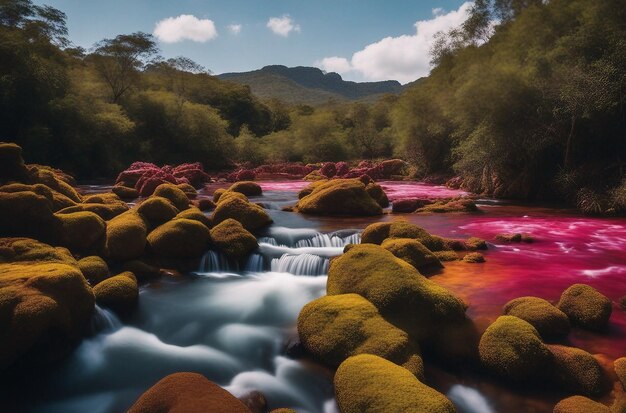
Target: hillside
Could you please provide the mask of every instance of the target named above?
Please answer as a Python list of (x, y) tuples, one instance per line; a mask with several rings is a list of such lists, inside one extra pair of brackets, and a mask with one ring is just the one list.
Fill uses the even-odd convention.
[(219, 78), (237, 83), (249, 85), (254, 94), (263, 98), (276, 97), (289, 103), (297, 103), (320, 104), (332, 99), (337, 101), (356, 100), (370, 100), (383, 94), (390, 93), (398, 94), (403, 90), (403, 86), (397, 81), (361, 82), (345, 81), (337, 72), (325, 73), (320, 69), (312, 67), (296, 67), (290, 68), (279, 65), (272, 65), (255, 71), (236, 73), (225, 73), (218, 76)]

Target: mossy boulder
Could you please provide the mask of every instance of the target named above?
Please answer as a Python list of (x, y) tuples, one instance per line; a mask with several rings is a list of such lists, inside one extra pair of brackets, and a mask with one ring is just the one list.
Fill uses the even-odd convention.
[(626, 357), (622, 357), (614, 361), (614, 368), (617, 376), (625, 390), (626, 390)]
[(106, 279), (97, 284), (93, 289), (98, 305), (109, 308), (122, 316), (130, 314), (136, 307), (139, 295), (137, 279), (132, 272), (125, 272)]
[(182, 372), (172, 374), (162, 379), (149, 389), (133, 404), (128, 413), (220, 413), (224, 412), (233, 413), (252, 413), (249, 409), (240, 401), (228, 392), (199, 374)]
[(478, 212), (479, 210), (475, 203), (471, 199), (463, 198), (454, 198), (456, 199), (443, 200), (437, 201), (433, 203), (429, 204), (417, 209), (416, 213), (444, 213), (467, 212)]
[(231, 191), (241, 193), (247, 196), (258, 196), (262, 195), (262, 189), (260, 185), (254, 182), (250, 181), (241, 181), (232, 185), (227, 191)]
[(612, 301), (592, 287), (584, 284), (574, 284), (563, 292), (557, 307), (567, 315), (573, 325), (583, 328), (597, 331), (606, 329), (612, 312)]
[(3, 236), (23, 236), (35, 238), (47, 241), (54, 240), (56, 234), (54, 230), (56, 220), (53, 214), (52, 202), (45, 196), (28, 191), (10, 193), (0, 192), (0, 226)]
[(171, 201), (174, 206), (180, 211), (187, 209), (189, 206), (190, 201), (185, 192), (173, 184), (168, 183), (164, 183), (156, 187), (153, 195), (165, 198)]
[(205, 211), (209, 211), (214, 209), (216, 205), (215, 204), (212, 200), (205, 198), (204, 198), (194, 201), (194, 205), (199, 209), (204, 212)]
[(224, 188), (219, 188), (215, 190), (213, 194), (213, 202), (216, 203), (218, 202), (221, 196), (222, 195), (228, 190)]
[(390, 204), (389, 200), (381, 185), (372, 182), (366, 185), (366, 192), (383, 208), (387, 208)]
[(78, 212), (91, 212), (101, 217), (102, 219), (107, 221), (129, 210), (128, 205), (121, 201), (117, 203), (83, 203), (61, 209), (56, 213), (61, 214), (68, 214)]
[(139, 197), (139, 192), (137, 189), (120, 185), (115, 185), (111, 190), (111, 191), (122, 199), (127, 200), (131, 200), (135, 199)]
[(362, 233), (361, 238), (362, 243), (382, 244), (385, 239), (392, 238), (401, 238), (414, 239), (420, 242), (430, 250), (435, 251), (448, 250), (450, 249), (443, 238), (432, 235), (422, 228), (416, 225), (403, 221), (397, 221), (393, 222), (384, 222), (372, 224), (365, 228)]
[(603, 373), (599, 364), (593, 356), (587, 352), (577, 348), (558, 345), (547, 345), (553, 356), (555, 366), (551, 369), (554, 382), (561, 388), (572, 393), (584, 395), (598, 395), (603, 390)]
[(522, 297), (509, 301), (503, 308), (503, 314), (508, 315), (515, 316), (526, 321), (536, 328), (539, 333), (544, 339), (559, 338), (568, 334), (570, 330), (570, 323), (567, 315), (546, 300), (536, 297)]
[(197, 190), (191, 185), (187, 183), (181, 183), (176, 185), (177, 187), (183, 191), (190, 200), (195, 199), (197, 196)]
[(24, 164), (22, 156), (22, 148), (14, 143), (0, 142), (0, 183), (13, 181), (24, 182), (28, 180), (29, 174), (28, 170)]
[(97, 256), (89, 256), (81, 259), (77, 262), (78, 267), (81, 271), (86, 279), (90, 282), (91, 285), (95, 285), (104, 280), (110, 277), (109, 269), (107, 264), (101, 257)]
[(436, 251), (432, 253), (441, 261), (444, 262), (455, 261), (460, 260), (460, 258), (456, 251)]
[(36, 240), (28, 238), (0, 238), (0, 263), (35, 262), (58, 262), (67, 264), (71, 266), (78, 266), (78, 263), (69, 250), (63, 247), (54, 247)]
[(534, 378), (546, 370), (546, 366), (551, 366), (554, 358), (548, 347), (543, 343), (537, 330), (529, 323), (517, 317), (507, 315), (500, 317), (484, 331), (479, 343), (479, 354), (482, 364), (494, 373), (506, 379), (513, 381), (524, 382)]
[(230, 259), (236, 261), (240, 261), (246, 258), (253, 251), (258, 248), (258, 244), (256, 238), (237, 221), (233, 219), (227, 219), (214, 227), (210, 232), (213, 243), (216, 247)]
[(122, 267), (123, 271), (127, 271), (132, 272), (139, 281), (148, 280), (158, 278), (162, 275), (162, 271), (158, 268), (143, 261), (139, 260), (132, 260), (124, 263)]
[(438, 258), (431, 251), (418, 241), (413, 239), (393, 238), (384, 241), (381, 246), (391, 252), (392, 254), (414, 266), (417, 270), (443, 268), (443, 266)]
[(369, 244), (355, 245), (342, 255), (332, 260), (328, 274), (327, 287), (327, 295), (335, 295), (353, 293), (359, 294), (373, 303), (385, 319), (417, 338), (425, 338), (435, 328), (445, 322), (462, 322), (465, 318), (465, 303), (449, 291), (421, 275), (414, 267), (380, 246)]
[(288, 408), (281, 408), (272, 410), (271, 411), (270, 413), (297, 413), (296, 411)]
[(77, 203), (83, 202), (83, 200), (79, 193), (68, 183), (59, 177), (51, 170), (45, 167), (32, 165), (30, 169), (30, 180), (34, 183), (38, 183), (43, 184), (65, 196)]
[(317, 299), (304, 306), (298, 317), (298, 332), (303, 345), (315, 358), (332, 367), (337, 367), (348, 357), (359, 354), (373, 354), (384, 358), (404, 367), (419, 378), (423, 378), (423, 365), (418, 346), (410, 340), (409, 335), (383, 319), (374, 305), (358, 294), (341, 294), (343, 295), (325, 296)]
[(104, 245), (106, 230), (106, 225), (105, 221), (93, 212), (85, 211), (65, 214), (55, 214), (59, 224), (59, 235), (58, 239), (60, 244), (68, 248), (73, 251), (86, 252), (100, 251)]
[(235, 198), (248, 202), (249, 202), (247, 196), (242, 193), (233, 191), (224, 191), (220, 196), (218, 200), (216, 201), (217, 205), (230, 199)]
[(202, 223), (209, 228), (212, 226), (211, 220), (199, 209), (194, 206), (177, 214), (174, 219), (189, 219), (198, 221)]
[(107, 223), (106, 232), (106, 244), (105, 248), (107, 256), (115, 260), (124, 261), (134, 259), (143, 255), (146, 244), (147, 226), (141, 215), (135, 211), (131, 210), (114, 218)]
[(228, 199), (220, 200), (212, 216), (212, 221), (215, 226), (229, 218), (240, 222), (246, 230), (253, 232), (272, 223), (272, 220), (264, 209), (257, 205), (236, 197), (229, 197)]
[(415, 413), (452, 413), (456, 412), (454, 405), (442, 394), (422, 383), (408, 370), (378, 356), (366, 354), (350, 357), (340, 365), (334, 377), (335, 393), (338, 406), (342, 413), (385, 413), (392, 412)]
[(72, 207), (78, 204), (75, 201), (43, 184), (37, 184), (31, 185), (19, 183), (13, 183), (0, 187), (0, 192), (10, 193), (21, 192), (33, 192), (39, 195), (45, 196), (50, 201), (52, 210), (54, 211), (58, 211), (64, 208)]
[(602, 404), (582, 396), (573, 396), (562, 400), (555, 406), (553, 413), (612, 413), (610, 408)]
[(484, 263), (485, 261), (483, 254), (476, 252), (472, 252), (467, 254), (463, 256), (463, 261), (469, 263)]
[(188, 219), (177, 219), (165, 223), (156, 228), (148, 234), (147, 239), (149, 245), (153, 253), (159, 256), (170, 258), (191, 258), (201, 256), (206, 250), (210, 241), (210, 236), (209, 229), (203, 224), (197, 221)]
[(151, 197), (142, 202), (138, 205), (136, 210), (147, 220), (152, 227), (156, 227), (174, 218), (179, 212), (179, 211), (168, 198), (157, 196), (151, 196)]
[(312, 192), (299, 200), (296, 206), (297, 211), (301, 213), (315, 215), (342, 216), (373, 216), (382, 214), (382, 209), (376, 200), (369, 195), (364, 184), (356, 179), (335, 179), (321, 184), (315, 187)]

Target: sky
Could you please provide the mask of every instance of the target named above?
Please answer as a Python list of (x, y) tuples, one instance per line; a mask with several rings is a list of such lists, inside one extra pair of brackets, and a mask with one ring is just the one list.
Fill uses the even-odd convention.
[(164, 58), (183, 56), (190, 58), (216, 74), (254, 70), (267, 65), (278, 64), (289, 66), (313, 66), (340, 73), (344, 79), (359, 81), (397, 80), (405, 84), (429, 73), (429, 52), (435, 34), (460, 24), (465, 18), (471, 4), (460, 0), (316, 0), (75, 0), (36, 0), (35, 3), (53, 6), (66, 13), (70, 40), (76, 45), (89, 49), (97, 41), (118, 35), (141, 31), (154, 34)]

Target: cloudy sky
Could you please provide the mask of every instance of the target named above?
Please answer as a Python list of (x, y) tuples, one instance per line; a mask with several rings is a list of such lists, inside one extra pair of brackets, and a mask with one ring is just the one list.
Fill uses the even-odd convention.
[(348, 80), (367, 81), (394, 79), (404, 83), (428, 74), (429, 51), (434, 33), (460, 24), (464, 19), (470, 4), (461, 0), (395, 0), (391, 1), (375, 0), (166, 0), (36, 0), (60, 9), (67, 14), (70, 37), (73, 42), (88, 49), (98, 40), (124, 33), (142, 31), (154, 34), (165, 57), (187, 56), (217, 74), (226, 72), (254, 70), (270, 64), (281, 64), (289, 66), (316, 66), (328, 71), (336, 71)]

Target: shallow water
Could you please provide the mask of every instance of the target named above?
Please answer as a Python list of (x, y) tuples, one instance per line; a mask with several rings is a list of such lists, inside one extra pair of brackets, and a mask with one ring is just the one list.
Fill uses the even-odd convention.
[[(280, 211), (283, 206), (295, 203), (297, 191), (307, 184), (299, 181), (263, 182), (264, 196), (250, 198), (267, 206), (275, 224), (259, 236), (261, 247), (242, 269), (231, 267), (215, 253), (208, 252), (198, 272), (182, 280), (166, 279), (142, 286), (137, 314), (123, 325), (104, 309), (99, 309), (94, 324), (99, 333), (83, 342), (73, 354), (57, 368), (45, 374), (37, 390), (29, 391), (26, 412), (78, 412), (115, 413), (125, 411), (140, 394), (165, 375), (178, 371), (197, 371), (239, 396), (254, 389), (263, 392), (272, 407), (294, 407), (300, 412), (334, 412), (331, 371), (303, 360), (294, 360), (287, 355), (287, 343), (296, 334), (294, 324), (301, 307), (309, 301), (324, 294), (329, 258), (340, 254), (345, 243), (358, 242), (358, 231), (373, 222), (405, 219), (439, 235), (450, 237), (478, 236), (490, 242), (484, 264), (446, 263), (446, 268), (431, 278), (469, 301), (468, 314), (483, 327), (499, 315), (505, 302), (520, 296), (533, 295), (556, 301), (564, 289), (577, 281), (590, 284), (615, 301), (610, 331), (605, 334), (595, 334), (574, 330), (570, 337), (570, 343), (611, 360), (624, 355), (626, 347), (626, 315), (616, 303), (626, 291), (626, 220), (582, 217), (564, 209), (502, 203), (486, 200), (480, 203), (481, 214), (418, 215), (414, 214), (388, 214), (373, 218), (318, 218)], [(486, 379), (458, 376), (433, 368), (427, 372), (430, 384), (449, 396), (461, 413), (550, 412), (558, 395), (521, 394)], [(384, 182), (383, 186), (392, 199), (416, 196), (457, 196), (463, 192), (420, 184)], [(504, 232), (530, 233), (536, 240), (530, 244), (505, 244), (494, 242), (495, 235)]]

